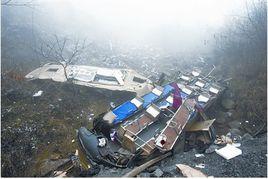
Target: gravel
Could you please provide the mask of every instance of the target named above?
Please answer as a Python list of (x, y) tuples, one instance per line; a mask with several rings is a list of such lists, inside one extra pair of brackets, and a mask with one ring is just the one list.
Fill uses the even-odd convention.
[[(148, 169), (138, 175), (138, 177), (182, 177), (182, 174), (176, 170), (176, 164), (185, 164), (197, 169), (209, 176), (220, 177), (267, 177), (267, 138), (265, 134), (264, 136), (250, 140), (245, 140), (241, 141), (241, 146), (239, 147), (242, 151), (242, 155), (236, 157), (229, 160), (226, 160), (214, 152), (209, 154), (205, 153), (203, 157), (195, 158), (196, 151), (192, 150), (188, 152), (182, 152), (184, 153), (174, 155), (160, 162), (158, 165), (150, 167), (149, 170), (153, 173), (149, 173)], [(131, 170), (130, 168), (124, 169), (108, 169), (103, 168), (98, 175), (94, 177), (119, 177), (123, 175)], [(198, 168), (195, 166), (199, 164), (204, 164), (205, 168)]]
[(242, 155), (241, 155), (229, 160), (226, 160), (214, 152), (210, 154), (203, 154), (206, 156), (201, 158), (196, 158), (195, 155), (196, 152), (193, 150), (186, 153), (176, 155), (171, 158), (167, 159), (168, 161), (162, 169), (164, 172), (168, 172), (171, 174), (175, 175), (179, 172), (176, 171), (175, 164), (179, 164), (179, 163), (188, 165), (194, 168), (196, 167), (194, 166), (201, 163), (205, 164), (205, 168), (200, 170), (205, 174), (209, 176), (220, 177), (267, 177), (267, 156), (266, 158), (267, 150), (267, 138), (268, 137), (264, 136), (260, 138), (256, 138), (252, 140), (246, 140), (242, 141), (241, 147), (239, 147), (242, 151)]

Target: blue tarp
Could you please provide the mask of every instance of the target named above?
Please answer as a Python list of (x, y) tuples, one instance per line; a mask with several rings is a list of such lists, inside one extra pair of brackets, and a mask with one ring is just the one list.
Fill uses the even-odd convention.
[(165, 85), (163, 91), (162, 96), (164, 96), (164, 97), (168, 95), (173, 89), (174, 91), (174, 87), (173, 87), (170, 85)]
[(129, 101), (128, 101), (124, 103), (113, 110), (113, 112), (116, 116), (116, 117), (113, 122), (115, 124), (116, 124), (123, 121), (126, 118), (133, 114), (138, 109), (134, 104)]
[(144, 100), (143, 104), (143, 108), (145, 108), (150, 104), (157, 99), (158, 99), (158, 96), (155, 94), (151, 92), (147, 94), (142, 97)]
[(170, 85), (165, 85), (163, 91), (163, 92), (160, 97), (151, 92), (147, 94), (142, 97), (144, 99), (143, 108), (145, 108), (150, 104), (157, 100), (157, 99), (167, 97), (167, 96), (174, 88)]
[(165, 100), (163, 101), (162, 101), (156, 105), (160, 108), (163, 107), (165, 107), (171, 106), (173, 105)]
[[(136, 112), (138, 109), (134, 104), (129, 101), (126, 102), (116, 108), (112, 111), (116, 116), (116, 117), (113, 122), (115, 124), (116, 124), (123, 121), (123, 120), (127, 118)], [(142, 97), (144, 101), (142, 107), (145, 108), (160, 98), (168, 97), (166, 96), (174, 89), (173, 87), (169, 85), (165, 85), (162, 93), (161, 96), (157, 96), (157, 95), (151, 92), (143, 96)]]

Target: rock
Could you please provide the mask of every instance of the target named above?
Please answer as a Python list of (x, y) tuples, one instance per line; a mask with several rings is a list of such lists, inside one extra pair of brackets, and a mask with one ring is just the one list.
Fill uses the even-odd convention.
[(117, 170), (113, 168), (108, 171), (111, 173), (117, 173)]
[(246, 133), (242, 136), (242, 140), (253, 140), (253, 137), (248, 133)]
[(215, 122), (219, 124), (224, 124), (226, 121), (227, 116), (224, 112), (220, 111), (219, 112), (218, 114)]
[(139, 174), (139, 177), (149, 178), (150, 177), (150, 173), (146, 172), (143, 172)]
[(233, 135), (241, 135), (242, 133), (239, 129), (235, 128), (231, 128), (233, 129), (230, 129), (230, 133)]
[(219, 117), (221, 118), (217, 118), (215, 122), (219, 124), (224, 124), (226, 121), (227, 120), (223, 117)]
[(205, 153), (209, 154), (214, 152), (215, 150), (221, 148), (219, 146), (215, 145), (211, 144), (213, 145), (210, 145), (208, 149), (205, 150)]
[(60, 157), (60, 154), (54, 153), (50, 155), (50, 159), (52, 160), (56, 160), (60, 159), (61, 155)]
[(55, 161), (51, 160), (47, 160), (49, 159), (46, 160), (43, 162), (41, 167), (40, 168), (40, 172), (41, 176), (43, 176), (49, 173), (50, 172), (55, 170), (62, 165), (70, 161), (70, 159), (60, 159)]
[(154, 172), (157, 168), (158, 170), (158, 166), (154, 165), (156, 166), (149, 167), (146, 171), (148, 171), (150, 173)]
[(236, 128), (236, 129), (240, 128), (241, 124), (242, 123), (236, 120), (234, 121), (232, 121), (228, 123), (229, 127), (232, 128)]
[(157, 177), (161, 177), (163, 175), (163, 171), (161, 169), (157, 168), (153, 173), (153, 175)]
[(224, 108), (228, 110), (231, 109), (233, 109), (235, 105), (235, 102), (233, 100), (229, 99), (223, 99), (221, 103)]

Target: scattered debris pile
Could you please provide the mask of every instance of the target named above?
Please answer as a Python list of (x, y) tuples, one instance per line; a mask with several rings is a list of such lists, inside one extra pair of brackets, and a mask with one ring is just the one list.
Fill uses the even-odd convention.
[(138, 95), (134, 98), (112, 109), (108, 112), (100, 115), (93, 120), (93, 129), (89, 130), (83, 127), (79, 129), (78, 134), (79, 143), (86, 155), (91, 166), (103, 165), (112, 167), (125, 168), (141, 165), (149, 160), (170, 152), (174, 153), (195, 148), (201, 152), (205, 152), (214, 141), (216, 136), (212, 125), (215, 119), (211, 120), (206, 116), (205, 112), (219, 97), (225, 89), (224, 85), (217, 82), (216, 79), (201, 74), (201, 72), (195, 70), (189, 73), (185, 73), (181, 72), (176, 82), (171, 82), (163, 86), (157, 86), (149, 93), (142, 95)]

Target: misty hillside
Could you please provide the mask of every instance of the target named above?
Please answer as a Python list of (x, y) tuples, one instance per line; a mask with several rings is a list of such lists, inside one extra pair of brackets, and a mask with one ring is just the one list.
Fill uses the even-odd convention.
[[(67, 158), (74, 153), (77, 147), (77, 131), (81, 126), (92, 127), (91, 118), (108, 111), (112, 103), (119, 105), (136, 95), (125, 91), (117, 92), (108, 92), (69, 83), (60, 83), (50, 80), (28, 80), (24, 77), (36, 68), (51, 62), (60, 65), (65, 69), (69, 65), (83, 65), (121, 69), (122, 68), (132, 69), (155, 83), (159, 79), (161, 74), (165, 73), (165, 79), (170, 82), (178, 80), (178, 75), (182, 70), (202, 69), (203, 74), (208, 74), (215, 65), (215, 69), (211, 74), (226, 84), (227, 89), (220, 99), (230, 104), (223, 108), (220, 101), (208, 111), (209, 118), (219, 118), (215, 126), (219, 135), (224, 135), (234, 129), (242, 136), (247, 133), (254, 138), (266, 136), (267, 130), (267, 0), (214, 1), (210, 0), (198, 1), (157, 1), (149, 0), (145, 2), (140, 0), (127, 2), (120, 0), (111, 1), (107, 0), (94, 1), (78, 0), (1, 0), (1, 8), (1, 155), (1, 177), (26, 177), (43, 176), (43, 161), (57, 160)], [(33, 95), (40, 90), (44, 91), (40, 98), (34, 98)], [(261, 171), (254, 177), (267, 176), (266, 171)], [(226, 176), (232, 177), (234, 173), (222, 172)], [(254, 145), (251, 149), (247, 144), (246, 150), (254, 152)], [(267, 170), (266, 162), (259, 164)], [(268, 148), (264, 145), (262, 150)], [(114, 174), (118, 177), (120, 172)], [(243, 172), (238, 172), (243, 177)], [(255, 141), (264, 141), (260, 139)]]

